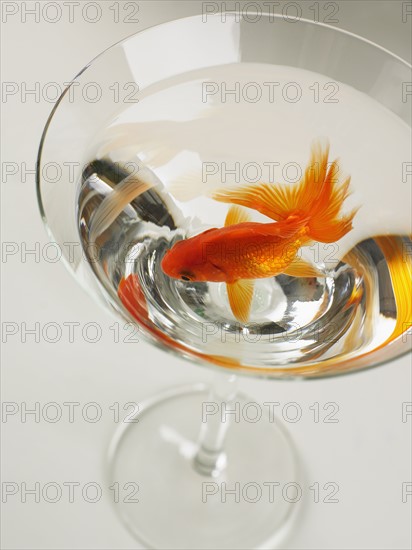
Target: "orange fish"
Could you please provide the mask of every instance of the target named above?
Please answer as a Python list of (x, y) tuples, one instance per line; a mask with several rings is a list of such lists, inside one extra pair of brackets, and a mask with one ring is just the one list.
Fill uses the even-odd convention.
[(352, 222), (357, 210), (341, 216), (341, 208), (349, 193), (350, 176), (340, 183), (337, 174), (339, 169), (337, 161), (332, 162), (328, 168), (329, 145), (323, 148), (318, 143), (312, 147), (311, 158), (302, 180), (296, 185), (290, 186), (266, 183), (217, 191), (211, 196), (216, 200), (243, 206), (256, 210), (275, 221), (270, 223), (251, 222), (248, 214), (238, 206), (232, 206), (228, 211), (224, 228), (209, 229), (201, 234), (177, 243), (165, 254), (161, 265), (163, 270), (168, 276), (186, 281), (226, 282), (230, 306), (235, 317), (242, 322), (248, 322), (253, 295), (254, 279), (275, 276), (282, 273), (297, 277), (311, 277), (324, 276), (317, 269), (297, 256), (300, 247), (315, 241), (328, 243), (337, 241), (352, 229)]

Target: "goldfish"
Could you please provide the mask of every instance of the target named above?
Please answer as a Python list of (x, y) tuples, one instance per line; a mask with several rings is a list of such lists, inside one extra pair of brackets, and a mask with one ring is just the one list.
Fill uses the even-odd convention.
[[(213, 191), (212, 198), (218, 201), (231, 204), (223, 228), (213, 228), (193, 237), (177, 242), (163, 257), (161, 267), (165, 274), (173, 278), (188, 282), (226, 282), (229, 303), (234, 316), (244, 324), (249, 320), (255, 280), (284, 274), (296, 277), (314, 277), (325, 276), (321, 271), (301, 258), (299, 254), (300, 248), (316, 241), (324, 243), (336, 242), (350, 231), (357, 208), (345, 215), (341, 214), (343, 204), (349, 194), (350, 176), (341, 181), (338, 176), (339, 164), (337, 160), (328, 164), (329, 144), (322, 145), (316, 141), (312, 147), (310, 160), (301, 181), (294, 185), (260, 183), (252, 185)], [(249, 214), (244, 207), (257, 211), (269, 218), (270, 222), (252, 222)]]

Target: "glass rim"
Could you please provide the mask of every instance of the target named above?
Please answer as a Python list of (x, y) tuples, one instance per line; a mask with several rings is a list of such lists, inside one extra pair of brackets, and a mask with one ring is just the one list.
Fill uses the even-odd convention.
[[(142, 335), (146, 342), (164, 351), (203, 366), (233, 374), (279, 380), (316, 380), (337, 377), (364, 371), (376, 367), (385, 365), (410, 353), (412, 349), (407, 349), (391, 357), (373, 362), (373, 355), (375, 350), (357, 356), (358, 359), (371, 354), (372, 364), (363, 366), (350, 368), (340, 371), (327, 370), (323, 374), (320, 362), (318, 371), (306, 374), (304, 371), (311, 368), (310, 364), (303, 364), (298, 367), (258, 367), (246, 366), (229, 367), (223, 363), (214, 363), (201, 354), (197, 355), (188, 348), (186, 352), (178, 351), (156, 339), (140, 322), (139, 327), (144, 328)], [(109, 46), (95, 56), (71, 79), (56, 101), (47, 119), (42, 132), (37, 154), (35, 179), (37, 200), (42, 220), (49, 238), (53, 242), (54, 237), (52, 229), (49, 225), (42, 198), (41, 185), (41, 170), (42, 154), (49, 127), (61, 102), (74, 82), (100, 58), (104, 56), (107, 52), (127, 42), (140, 34), (184, 20), (199, 20), (205, 14), (195, 14), (154, 24), (146, 28), (130, 34)], [(345, 29), (338, 28), (326, 23), (313, 21), (305, 18), (300, 18), (292, 23), (302, 23), (314, 27), (319, 27), (353, 39), (365, 45), (370, 46), (404, 65), (407, 69), (412, 70), (412, 64), (390, 50), (366, 38)], [(222, 13), (232, 18), (239, 16), (240, 12), (223, 10), (207, 16), (212, 18), (222, 17)], [(259, 16), (272, 18), (286, 23), (283, 14), (274, 14), (259, 11)], [(386, 345), (384, 349), (396, 346), (404, 336), (406, 331)], [(63, 263), (70, 273), (75, 274), (72, 266), (62, 257)], [(340, 361), (341, 364), (354, 358), (349, 357)], [(316, 362), (312, 367), (316, 369)], [(248, 22), (253, 25), (257, 22)], [(238, 24), (243, 21), (239, 19)]]
[[(53, 234), (48, 226), (47, 219), (42, 200), (40, 187), (41, 183), (40, 172), (41, 156), (48, 129), (55, 113), (58, 107), (69, 89), (78, 77), (82, 75), (95, 61), (101, 57), (108, 51), (117, 47), (138, 35), (159, 27), (170, 25), (178, 21), (202, 18), (203, 14), (196, 14), (156, 24), (131, 34), (107, 47), (101, 52), (94, 57), (72, 78), (56, 101), (47, 119), (43, 129), (37, 154), (36, 165), (36, 184), (37, 196), (40, 213), (49, 235)], [(300, 18), (293, 23), (303, 23), (324, 28), (358, 40), (363, 43), (373, 47), (402, 63), (407, 68), (412, 70), (412, 64), (407, 61), (390, 50), (370, 40), (345, 29), (341, 29), (325, 23), (312, 21), (304, 18)], [(218, 17), (224, 14), (234, 17), (240, 12), (224, 10), (215, 14), (209, 14), (213, 17)], [(260, 15), (285, 21), (283, 14), (271, 14), (263, 11)]]

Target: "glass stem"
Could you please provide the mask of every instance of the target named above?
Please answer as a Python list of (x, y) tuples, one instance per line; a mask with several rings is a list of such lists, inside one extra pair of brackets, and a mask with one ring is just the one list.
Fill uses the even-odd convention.
[(237, 376), (231, 375), (216, 374), (215, 379), (208, 397), (208, 400), (202, 403), (202, 423), (199, 438), (199, 448), (194, 458), (194, 467), (201, 475), (216, 477), (226, 468), (226, 455), (224, 451), (224, 445), (227, 432), (233, 415), (226, 415), (225, 411), (231, 409), (230, 404), (234, 402), (237, 392)]

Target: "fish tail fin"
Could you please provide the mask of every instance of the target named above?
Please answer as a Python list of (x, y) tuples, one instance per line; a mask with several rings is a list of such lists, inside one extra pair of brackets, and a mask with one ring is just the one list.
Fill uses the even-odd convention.
[(340, 216), (342, 205), (349, 193), (350, 177), (340, 184), (337, 174), (339, 170), (338, 161), (328, 163), (329, 151), (329, 143), (323, 145), (319, 142), (315, 142), (312, 147), (311, 157), (302, 180), (296, 185), (269, 184), (265, 183), (230, 189), (221, 189), (214, 192), (212, 198), (221, 202), (236, 204), (256, 210), (274, 220), (279, 222), (291, 218), (307, 219), (307, 240), (314, 240), (322, 242), (334, 242), (344, 236), (352, 227), (352, 220), (358, 210), (354, 210), (346, 216)]
[(312, 148), (312, 158), (315, 162), (307, 167), (301, 190), (303, 198), (299, 199), (304, 203), (298, 205), (305, 212), (309, 219), (308, 224), (308, 238), (317, 241), (327, 243), (338, 241), (352, 229), (352, 221), (358, 210), (358, 207), (345, 215), (341, 214), (343, 204), (349, 195), (350, 175), (342, 181), (338, 174), (340, 169), (338, 160), (328, 163), (329, 146), (323, 152), (318, 144)]

